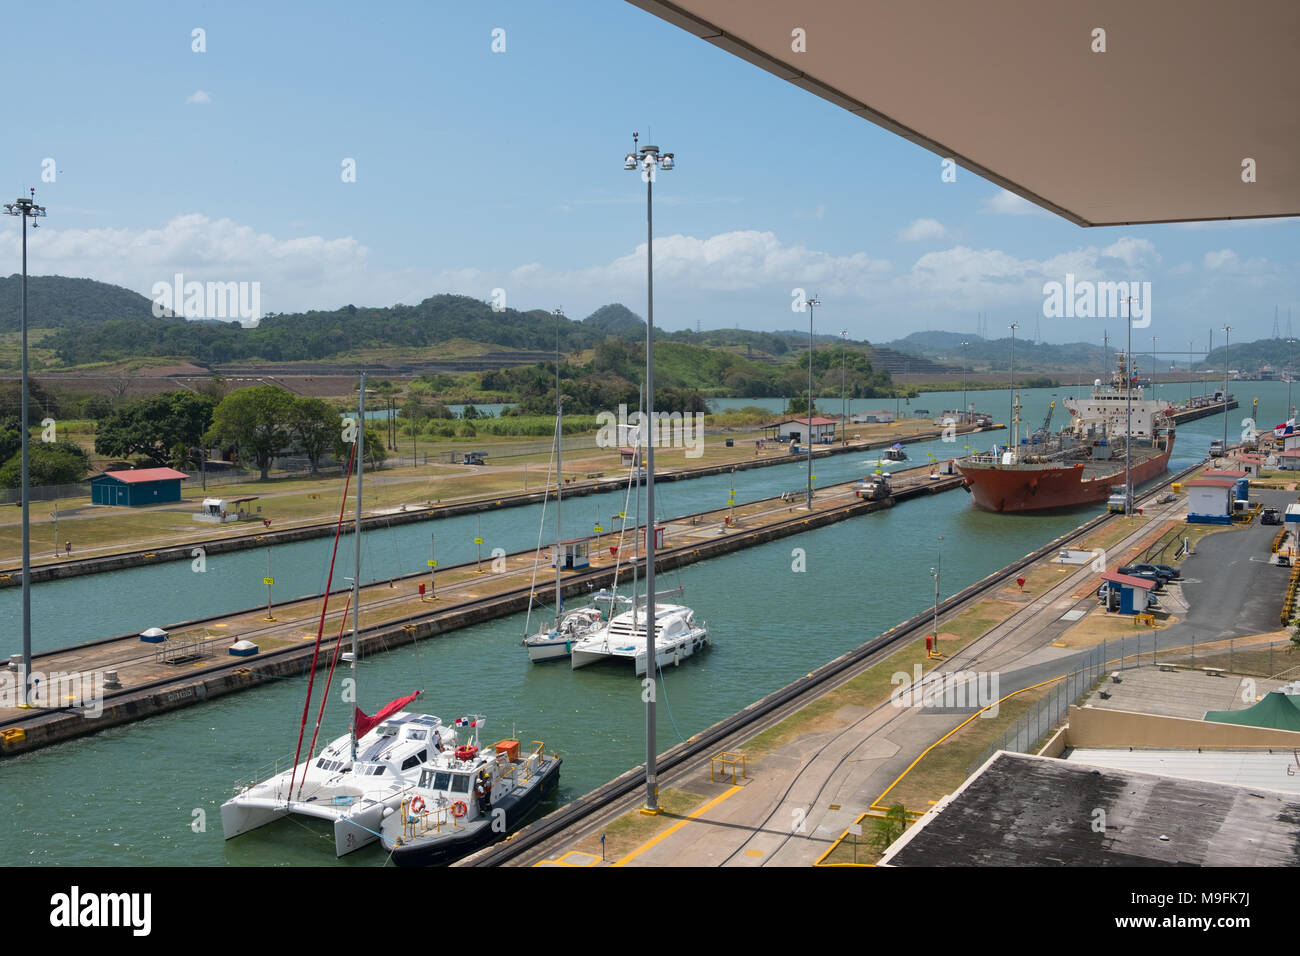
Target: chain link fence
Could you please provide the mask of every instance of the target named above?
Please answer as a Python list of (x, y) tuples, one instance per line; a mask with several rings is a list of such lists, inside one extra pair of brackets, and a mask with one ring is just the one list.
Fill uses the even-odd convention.
[(1070, 706), (1080, 701), (1103, 675), (1107, 661), (1105, 644), (1092, 648), (1080, 667), (1055, 684), (1046, 696), (1020, 718), (1014, 725), (992, 744), (968, 767), (967, 775), (972, 774), (1000, 749), (1025, 754), (1066, 715)]

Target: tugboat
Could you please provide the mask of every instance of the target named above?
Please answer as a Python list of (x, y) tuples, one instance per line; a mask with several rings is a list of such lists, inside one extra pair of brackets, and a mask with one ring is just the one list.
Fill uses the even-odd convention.
[(513, 831), (542, 798), (557, 787), (561, 760), (556, 754), (546, 755), (541, 741), (534, 741), (533, 750), (521, 757), (519, 740), (511, 738), (500, 740), (489, 749), (479, 747), (478, 731), (485, 723), (481, 716), (457, 719), (456, 725), (474, 727), (474, 741), (435, 754), (421, 766), (419, 783), (407, 793), (399, 809), (387, 815), (380, 828), (380, 842), (398, 866), (431, 866), (449, 863)]
[(884, 452), (884, 458), (890, 461), (898, 462), (907, 460), (907, 456), (903, 447), (900, 443), (896, 443)]

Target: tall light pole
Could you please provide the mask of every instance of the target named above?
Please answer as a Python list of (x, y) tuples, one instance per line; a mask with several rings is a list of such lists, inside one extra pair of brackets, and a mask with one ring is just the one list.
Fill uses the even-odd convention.
[(1291, 400), (1291, 387), (1293, 376), (1291, 369), (1293, 346), (1295, 342), (1294, 338), (1288, 337), (1287, 341), (1289, 346), (1288, 353), (1287, 378), (1288, 389), (1287, 412), (1286, 421), (1294, 417), (1294, 412)]
[(941, 569), (941, 544), (944, 539), (943, 536), (939, 536), (936, 548), (936, 566), (930, 569), (935, 585), (934, 618), (934, 637), (932, 646), (934, 653), (938, 653), (939, 632), (938, 627), (938, 613)]
[(1127, 339), (1125, 363), (1126, 424), (1125, 439), (1125, 516), (1131, 516), (1133, 500), (1131, 478), (1132, 408), (1132, 393), (1135, 376), (1132, 360), (1131, 343), (1132, 324), (1131, 319), (1131, 304), (1134, 297), (1130, 296), (1124, 300), (1128, 305), (1128, 315), (1126, 319)]
[(1157, 337), (1152, 335), (1152, 371), (1151, 375), (1152, 383), (1152, 400), (1156, 400), (1157, 390), (1156, 378), (1157, 362), (1157, 353), (1156, 349), (1157, 341)]
[(812, 394), (813, 372), (813, 321), (814, 309), (821, 304), (818, 298), (815, 296), (807, 301), (810, 317), (808, 376), (808, 398), (807, 421), (809, 426), (806, 437), (807, 441), (807, 510), (812, 511), (813, 478), (812, 471), (812, 442), (813, 398)]
[(1230, 337), (1231, 327), (1226, 326), (1221, 329), (1225, 334), (1225, 363), (1223, 401), (1224, 430), (1223, 449), (1225, 456), (1228, 451), (1228, 385), (1229, 363)]
[(1014, 351), (1015, 331), (1018, 327), (1018, 323), (1012, 323), (1009, 327), (1011, 331), (1010, 365), (1011, 381), (1011, 390), (1008, 429), (1009, 427), (1009, 435), (1012, 439), (1011, 450), (1014, 456), (1018, 450), (1017, 445), (1018, 439), (1013, 430), (1016, 423), (1015, 418), (1015, 390), (1014, 367)]
[(962, 367), (963, 379), (963, 406), (962, 413), (964, 422), (969, 425), (970, 421), (968, 412), (967, 391), (967, 351), (969, 344), (968, 340), (961, 343), (963, 350), (963, 363)]
[(847, 350), (847, 338), (848, 330), (841, 330), (842, 346), (842, 414), (841, 418), (842, 426), (842, 445), (847, 445), (847, 417), (846, 394), (846, 372)]
[(1189, 399), (1188, 406), (1190, 409), (1193, 398), (1194, 376), (1192, 373), (1192, 359), (1194, 344), (1194, 340), (1189, 340), (1189, 350), (1188, 354), (1189, 370)]
[(31, 665), (30, 578), (30, 528), (29, 509), (30, 497), (29, 472), (28, 367), (27, 272), (27, 218), (33, 219), (33, 228), (39, 228), (36, 219), (46, 216), (46, 209), (34, 203), (34, 188), (30, 188), (28, 197), (19, 197), (14, 203), (4, 204), (5, 214), (22, 217), (21, 394), (20, 428), (21, 442), (22, 579), (21, 584), (23, 669), (22, 707), (30, 707)]
[[(656, 770), (656, 727), (654, 681), (657, 676), (657, 660), (655, 652), (656, 603), (655, 598), (655, 561), (654, 440), (646, 440), (647, 480), (646, 564), (645, 569), (646, 595), (646, 677), (651, 681), (646, 699), (646, 783), (644, 813), (658, 814)], [(645, 394), (645, 407), (647, 416), (654, 415), (653, 380), (653, 240), (652, 191), (657, 169), (672, 170), (675, 166), (674, 153), (661, 153), (657, 146), (637, 147), (637, 133), (634, 133), (634, 150), (625, 156), (624, 169), (630, 171), (640, 170), (642, 179), (647, 185), (647, 312)]]

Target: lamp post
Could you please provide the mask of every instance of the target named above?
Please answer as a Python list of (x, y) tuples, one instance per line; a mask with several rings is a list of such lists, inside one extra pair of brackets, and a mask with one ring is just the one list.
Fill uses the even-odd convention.
[(939, 638), (938, 623), (938, 613), (941, 569), (941, 545), (944, 537), (939, 535), (936, 550), (936, 567), (929, 569), (935, 584), (934, 616), (933, 621), (934, 629), (933, 650), (937, 655)]
[(1131, 452), (1132, 428), (1132, 392), (1135, 376), (1132, 360), (1131, 343), (1132, 324), (1131, 319), (1131, 304), (1134, 298), (1130, 296), (1124, 300), (1128, 305), (1128, 315), (1126, 319), (1127, 339), (1125, 362), (1126, 425), (1125, 438), (1125, 502), (1124, 513), (1126, 517), (1132, 515)]
[[(655, 556), (654, 441), (646, 440), (647, 464), (646, 493), (647, 505), (645, 580), (646, 584), (646, 665), (649, 693), (645, 694), (646, 702), (646, 780), (644, 813), (657, 815), (656, 750), (655, 701), (654, 684), (656, 659), (655, 650)], [(653, 380), (653, 229), (652, 206), (653, 186), (657, 169), (669, 171), (675, 167), (673, 152), (661, 153), (657, 146), (637, 147), (638, 136), (634, 132), (634, 151), (625, 155), (624, 170), (639, 171), (647, 187), (647, 320), (645, 391), (645, 407), (647, 416), (654, 415)]]
[(1012, 323), (1009, 327), (1011, 331), (1010, 365), (1011, 381), (1011, 387), (1009, 417), (1009, 436), (1012, 440), (1011, 445), (1012, 454), (1016, 455), (1018, 439), (1014, 432), (1015, 420), (1015, 390), (1014, 367), (1014, 351), (1015, 331), (1018, 327), (1018, 323)]
[(1289, 346), (1288, 352), (1287, 379), (1288, 388), (1287, 413), (1287, 420), (1295, 416), (1291, 401), (1291, 387), (1293, 376), (1291, 369), (1293, 346), (1295, 342), (1294, 338), (1288, 337), (1287, 341)]
[(1189, 372), (1189, 399), (1188, 406), (1190, 409), (1193, 398), (1194, 376), (1192, 368), (1194, 340), (1189, 340), (1189, 350), (1188, 354)]
[(1157, 337), (1152, 335), (1152, 371), (1151, 375), (1152, 381), (1152, 401), (1156, 400), (1157, 390), (1156, 378), (1157, 362), (1157, 353), (1156, 349), (1157, 341)]
[(1225, 363), (1223, 401), (1224, 431), (1223, 447), (1225, 456), (1228, 450), (1228, 384), (1229, 362), (1230, 338), (1231, 327), (1225, 326), (1221, 329), (1225, 334)]
[(969, 418), (967, 396), (967, 353), (969, 342), (964, 340), (961, 344), (963, 351), (963, 363), (962, 367), (963, 381), (963, 421), (968, 425), (971, 423)]
[(810, 316), (808, 378), (808, 397), (807, 422), (809, 427), (806, 435), (807, 443), (807, 508), (811, 512), (813, 488), (812, 461), (813, 398), (812, 394), (813, 372), (813, 352), (814, 344), (813, 339), (814, 309), (821, 304), (818, 298), (815, 296), (807, 301)]
[(22, 575), (21, 586), (23, 674), (22, 707), (30, 707), (31, 665), (30, 587), (29, 451), (27, 277), (27, 218), (33, 219), (32, 228), (39, 228), (36, 219), (46, 216), (46, 209), (34, 203), (34, 188), (30, 188), (28, 197), (19, 197), (14, 203), (4, 204), (5, 214), (21, 217), (22, 221), (21, 394), (21, 477)]
[(848, 330), (841, 330), (842, 346), (842, 414), (841, 418), (842, 434), (842, 445), (847, 445), (847, 417), (846, 394), (846, 372), (847, 350), (847, 338)]

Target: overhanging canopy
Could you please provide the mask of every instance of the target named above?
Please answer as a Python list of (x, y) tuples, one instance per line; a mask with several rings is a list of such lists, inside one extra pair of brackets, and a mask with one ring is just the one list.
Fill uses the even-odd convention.
[[(1300, 215), (1300, 72), (1294, 63), (1300, 44), (1300, 4), (1292, 0), (1259, 0), (1246, 6), (1215, 0), (1092, 0), (1087, 4), (1008, 0), (628, 0), (663, 19), (944, 157), (1081, 226), (1110, 225)], [(1243, 183), (1243, 161), (1254, 160), (1255, 183)], [(1105, 52), (1092, 52), (1097, 28), (1105, 30)], [(804, 30), (805, 52), (794, 52), (795, 30)]]

